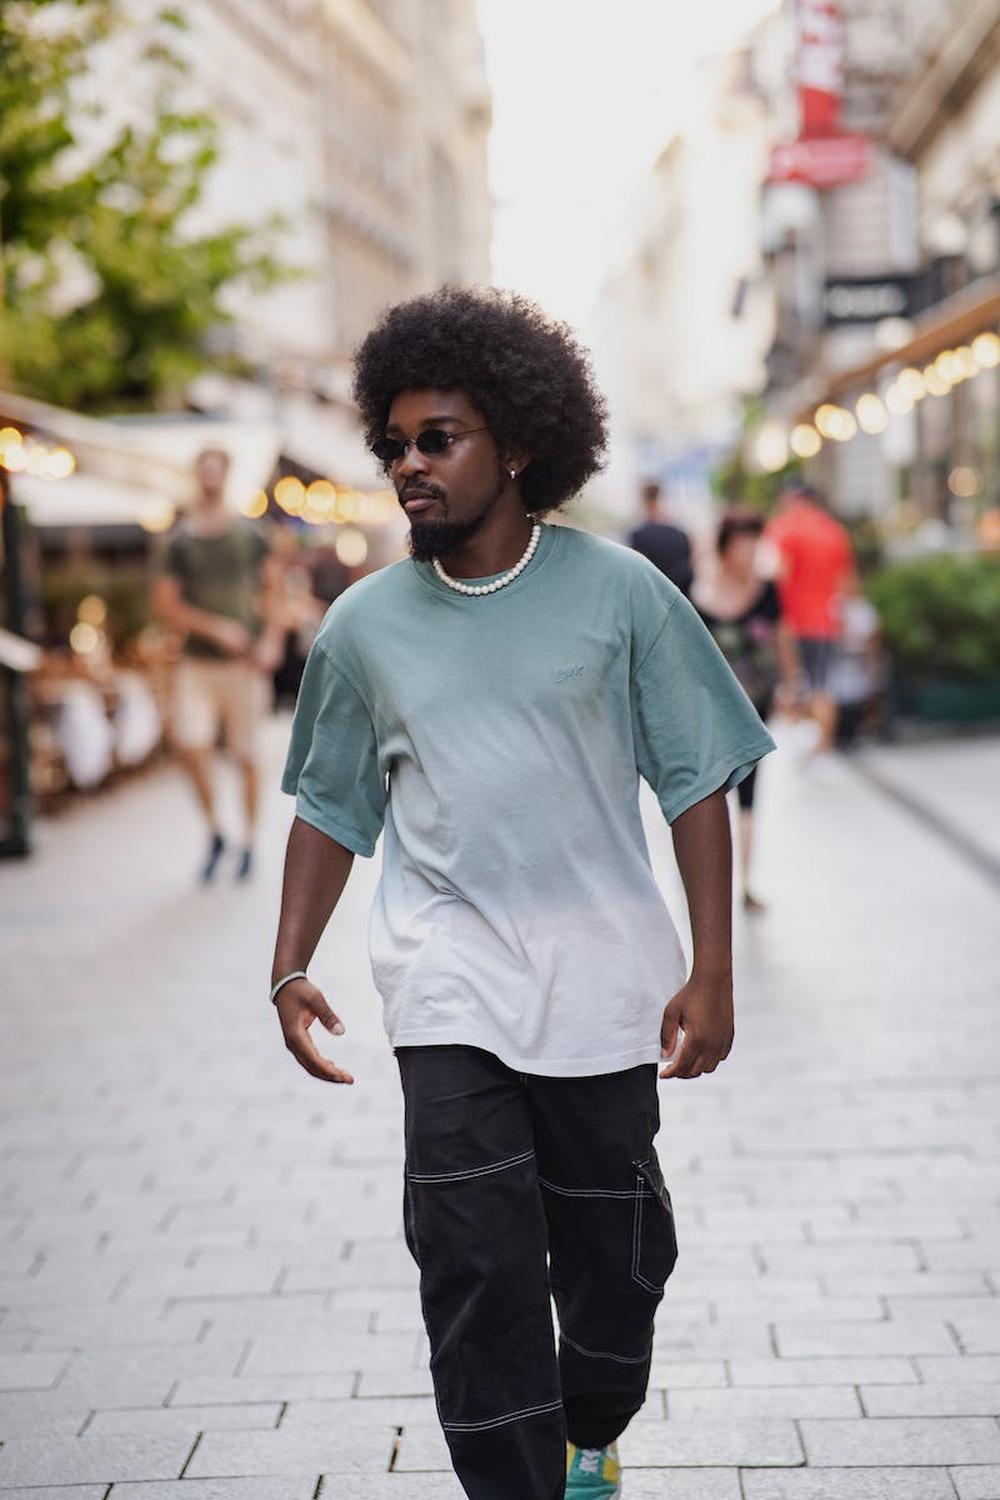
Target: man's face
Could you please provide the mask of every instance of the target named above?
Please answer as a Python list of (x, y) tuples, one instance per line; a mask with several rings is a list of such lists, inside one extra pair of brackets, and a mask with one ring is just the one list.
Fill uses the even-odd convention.
[(197, 463), (195, 472), (200, 496), (206, 499), (215, 500), (223, 495), (229, 468), (229, 461), (225, 454), (213, 451), (202, 454)]
[[(391, 464), (391, 477), (401, 504), (411, 521), (411, 553), (419, 561), (446, 555), (478, 531), (499, 498), (505, 483), (497, 447), (483, 415), (462, 392), (426, 389), (402, 391), (394, 400), (389, 411), (385, 436), (411, 443), (402, 457)], [(438, 429), (456, 438), (441, 453), (423, 454), (412, 440), (429, 429)]]

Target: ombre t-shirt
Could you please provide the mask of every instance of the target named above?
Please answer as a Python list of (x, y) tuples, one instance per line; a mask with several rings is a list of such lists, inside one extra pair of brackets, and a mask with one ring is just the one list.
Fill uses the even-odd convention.
[(545, 526), (533, 561), (513, 583), (490, 595), (468, 597), (447, 588), (428, 565), (403, 560), (351, 586), (329, 610), (305, 667), (282, 786), (295, 797), (298, 816), (356, 854), (370, 857), (384, 828), (383, 867), (370, 922), (370, 959), (392, 1045), (464, 1044), (486, 1049), (516, 1071), (557, 1076), (593, 1075), (658, 1061), (663, 1007), (686, 977), (676, 930), (652, 873), (639, 810), (640, 777), (651, 785), (669, 822), (711, 793), (735, 786), (774, 744), (702, 622), (680, 592), (644, 558), (624, 547), (566, 527)]

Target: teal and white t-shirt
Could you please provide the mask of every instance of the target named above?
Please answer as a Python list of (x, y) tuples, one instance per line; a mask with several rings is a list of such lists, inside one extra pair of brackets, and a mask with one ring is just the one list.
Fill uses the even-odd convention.
[(383, 870), (370, 922), (371, 961), (392, 1045), (466, 1044), (490, 1051), (515, 1070), (561, 1077), (611, 1072), (659, 1060), (662, 1010), (686, 976), (677, 934), (651, 870), (638, 804), (640, 776), (649, 781), (669, 822), (714, 791), (736, 785), (774, 744), (697, 614), (676, 588), (642, 557), (621, 546), (563, 526), (545, 526), (534, 559), (516, 581), (491, 595), (468, 597), (446, 588), (429, 565), (402, 561), (351, 586), (329, 610), (305, 667), (282, 786), (297, 797), (297, 815), (358, 855), (371, 856), (384, 826)]

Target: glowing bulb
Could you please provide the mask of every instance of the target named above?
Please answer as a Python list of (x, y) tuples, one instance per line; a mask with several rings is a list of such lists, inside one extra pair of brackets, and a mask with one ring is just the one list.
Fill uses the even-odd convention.
[(822, 437), (829, 439), (833, 437), (833, 430), (836, 425), (839, 408), (829, 403), (825, 403), (817, 409), (814, 418), (815, 425)]
[(335, 485), (328, 480), (317, 480), (310, 484), (306, 492), (306, 503), (303, 513), (305, 519), (315, 524), (322, 524), (330, 522), (336, 514), (338, 503), (338, 493)]
[(174, 523), (176, 513), (173, 506), (163, 503), (148, 510), (140, 518), (140, 524), (148, 533), (155, 534), (167, 531)]
[(85, 622), (78, 622), (72, 628), (69, 634), (69, 645), (76, 654), (85, 655), (92, 653), (97, 647), (100, 641), (99, 631), (92, 624)]
[(926, 393), (923, 375), (920, 370), (909, 366), (900, 372), (895, 383), (899, 390), (910, 399), (911, 405), (924, 397)]
[(61, 480), (69, 477), (76, 471), (76, 459), (70, 450), (63, 446), (58, 446), (47, 453), (45, 467), (47, 477), (54, 480)]
[(368, 554), (368, 542), (363, 532), (353, 527), (347, 527), (338, 535), (335, 545), (336, 554), (340, 562), (346, 567), (358, 567), (364, 563)]
[(933, 396), (944, 396), (951, 388), (951, 382), (945, 378), (935, 363), (926, 366), (923, 372), (923, 381), (927, 393)]
[[(904, 387), (900, 379), (887, 390), (885, 397), (885, 405), (893, 415), (904, 415), (913, 410), (914, 400)], [(921, 394), (924, 394), (923, 380), (921, 376)]]
[[(1000, 362), (1000, 336), (993, 332), (984, 332), (975, 338), (971, 346), (971, 352), (974, 360), (980, 369), (986, 369), (995, 368)], [(0, 433), (0, 441), (4, 434)]]
[(306, 488), (300, 479), (294, 476), (285, 476), (277, 481), (274, 487), (274, 497), (278, 505), (290, 515), (299, 515), (304, 510), (306, 499)]
[(957, 497), (965, 499), (975, 497), (981, 490), (981, 476), (979, 471), (969, 466), (961, 465), (955, 467), (950, 473), (948, 483), (951, 493)]
[(259, 519), (266, 514), (268, 507), (268, 497), (266, 491), (262, 489), (255, 489), (240, 499), (238, 506), (241, 513), (249, 519)]
[(107, 606), (105, 600), (97, 595), (91, 594), (83, 598), (78, 605), (77, 612), (78, 620), (94, 627), (100, 627), (105, 624), (107, 616)]
[(795, 425), (790, 435), (790, 447), (795, 455), (804, 459), (812, 458), (818, 454), (822, 446), (822, 440), (819, 434), (812, 425), (803, 423)]
[(885, 406), (878, 396), (872, 393), (866, 393), (858, 399), (855, 409), (858, 423), (864, 432), (871, 435), (875, 435), (884, 432), (889, 424)]

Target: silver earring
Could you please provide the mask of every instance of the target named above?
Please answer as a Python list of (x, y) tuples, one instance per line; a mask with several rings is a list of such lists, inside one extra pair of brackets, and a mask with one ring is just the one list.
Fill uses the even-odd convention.
[(509, 470), (511, 480), (516, 479), (517, 475), (517, 470), (513, 468)]

